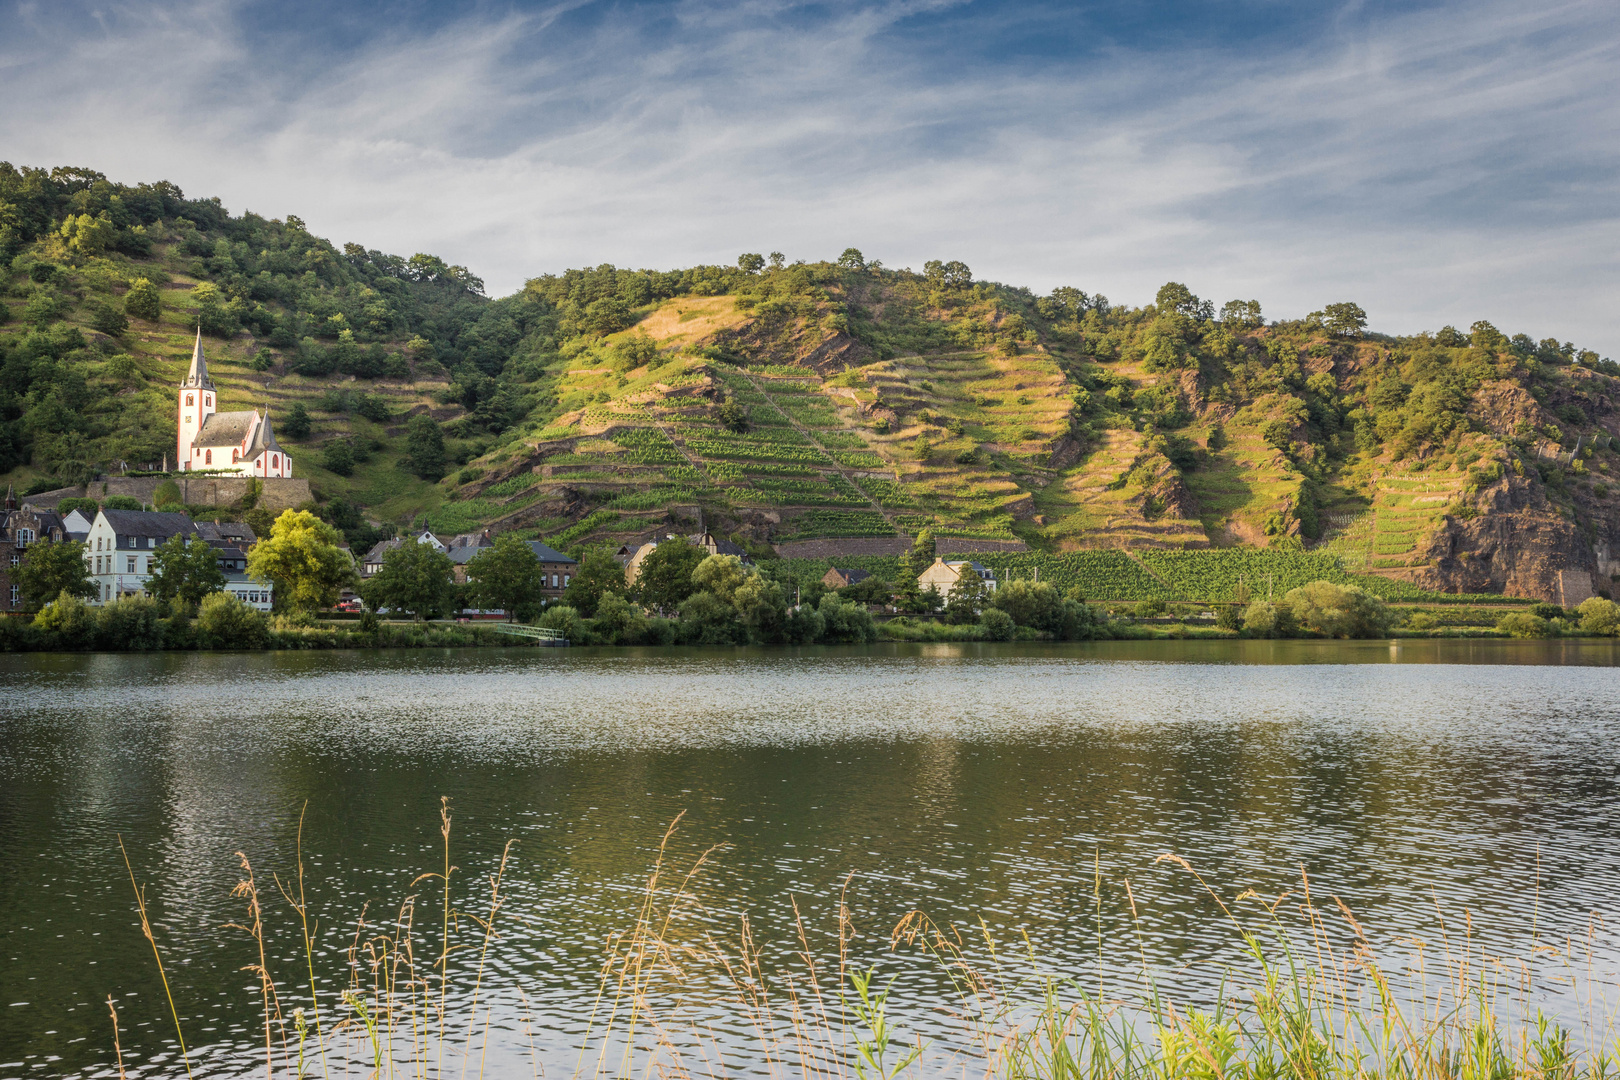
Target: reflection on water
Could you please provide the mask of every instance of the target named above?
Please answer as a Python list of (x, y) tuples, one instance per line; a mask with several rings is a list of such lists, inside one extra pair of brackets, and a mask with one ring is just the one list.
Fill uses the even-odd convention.
[[(1119, 884), (1131, 878), (1150, 961), (1191, 993), (1208, 988), (1231, 937), (1183, 872), (1153, 860), (1164, 851), (1184, 855), (1224, 893), (1282, 893), (1308, 869), (1314, 891), (1342, 897), (1379, 939), (1436, 934), (1434, 899), (1450, 916), (1472, 913), (1474, 940), (1487, 950), (1522, 950), (1530, 924), (1549, 941), (1586, 934), (1590, 915), (1620, 895), (1620, 710), (1613, 643), (1405, 642), (1218, 642), (709, 651), (523, 650), (320, 654), (0, 656), (0, 1075), (109, 1075), (108, 993), (118, 997), (136, 1074), (171, 1071), (169, 1025), (116, 845), (121, 833), (151, 897), (189, 1033), (209, 1074), (240, 1071), (225, 1055), (252, 1041), (258, 1008), (243, 937), (222, 925), (241, 916), (234, 851), (247, 851), (263, 881), (293, 865), (299, 810), (308, 802), (304, 843), (323, 956), (336, 979), (362, 907), (391, 912), (438, 857), (438, 797), (451, 796), (465, 902), (507, 838), (515, 838), (511, 935), (494, 957), (497, 986), (522, 986), (534, 1008), (543, 1057), (568, 1070), (609, 932), (627, 927), (665, 824), (685, 812), (674, 846), (681, 857), (724, 843), (700, 887), (707, 922), (727, 936), (747, 913), (771, 956), (789, 953), (793, 898), (810, 920), (816, 946), (834, 948), (832, 913), (847, 875), (859, 955), (901, 975), (895, 998), (922, 1001), (937, 988), (937, 971), (887, 950), (887, 929), (911, 907), (1015, 942), (1025, 932), (1052, 968), (1090, 979), (1098, 966), (1094, 859), (1103, 867), (1103, 935), (1133, 948)], [(295, 993), (298, 949), (284, 903), (266, 901), (275, 923), (272, 965)], [(1109, 953), (1110, 977), (1126, 978), (1133, 957)], [(905, 1017), (913, 1029), (939, 1022), (925, 1011)], [(515, 998), (501, 1020), (513, 1043)]]

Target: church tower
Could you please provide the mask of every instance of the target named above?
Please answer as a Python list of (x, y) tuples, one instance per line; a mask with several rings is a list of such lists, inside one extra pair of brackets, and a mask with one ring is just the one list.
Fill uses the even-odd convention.
[(208, 375), (199, 328), (190, 367), (178, 393), (178, 406), (177, 469), (187, 471), (199, 465), (194, 457), (193, 445), (209, 414), (215, 412), (216, 389)]

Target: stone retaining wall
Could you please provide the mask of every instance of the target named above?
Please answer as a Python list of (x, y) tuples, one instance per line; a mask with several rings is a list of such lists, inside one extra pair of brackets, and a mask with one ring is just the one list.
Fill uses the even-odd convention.
[[(182, 502), (191, 505), (228, 505), (240, 499), (247, 493), (249, 483), (255, 478), (210, 476), (138, 477), (118, 476), (95, 481), (85, 486), (65, 488), (19, 499), (41, 508), (53, 508), (64, 498), (89, 497), (101, 500), (113, 495), (126, 495), (149, 505), (158, 486), (170, 478), (179, 487)], [(307, 478), (261, 478), (256, 481), (263, 487), (257, 505), (276, 513), (314, 500)]]

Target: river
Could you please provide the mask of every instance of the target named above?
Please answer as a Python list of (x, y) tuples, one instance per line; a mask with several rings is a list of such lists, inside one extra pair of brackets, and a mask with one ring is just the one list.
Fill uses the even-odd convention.
[[(242, 1075), (264, 1065), (259, 991), (243, 899), (231, 897), (245, 852), (261, 889), (271, 973), (288, 1012), (308, 989), (296, 919), (271, 877), (294, 881), (300, 816), (319, 982), (333, 1009), (361, 912), (383, 929), (408, 894), (435, 950), (442, 916), (427, 872), (441, 868), (440, 797), (450, 799), (454, 906), (474, 913), (509, 839), (499, 937), (488, 954), (485, 1000), (494, 1003), (490, 1076), (574, 1070), (609, 935), (631, 927), (664, 830), (680, 815), (667, 860), (677, 867), (712, 849), (684, 917), (695, 935), (734, 942), (745, 914), (765, 964), (793, 965), (795, 901), (813, 951), (835, 956), (839, 897), (849, 906), (851, 961), (895, 976), (894, 1017), (908, 1037), (944, 1033), (938, 963), (889, 941), (889, 929), (911, 909), (967, 931), (964, 949), (985, 963), (984, 934), (1049, 971), (1125, 991), (1144, 968), (1190, 1000), (1213, 994), (1235, 937), (1219, 908), (1166, 852), (1183, 857), (1228, 904), (1247, 888), (1271, 899), (1308, 881), (1320, 908), (1340, 897), (1381, 950), (1397, 955), (1414, 941), (1520, 956), (1535, 942), (1564, 943), (1611, 972), (1617, 939), (1591, 915), (1620, 915), (1620, 645), (1607, 642), (1183, 642), (727, 650), (471, 650), (312, 653), (0, 655), (0, 1077), (116, 1075), (106, 998), (115, 998), (130, 1077), (181, 1072), (171, 1021), (118, 842), (143, 885), (198, 1076)], [(1552, 988), (1544, 1002), (1574, 1020), (1581, 1001)], [(717, 1004), (718, 1043), (747, 1037)], [(460, 917), (456, 941), (476, 947), (477, 924)], [(471, 946), (456, 958), (465, 976), (478, 955)]]

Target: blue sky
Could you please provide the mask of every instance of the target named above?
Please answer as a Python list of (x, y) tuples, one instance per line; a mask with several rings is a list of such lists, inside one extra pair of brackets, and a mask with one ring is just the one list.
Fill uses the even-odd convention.
[(982, 276), (1044, 290), (1065, 283), (1138, 304), (1172, 278), (1215, 300), (1258, 298), (1274, 318), (1353, 298), (1382, 330), (1406, 332), (1488, 318), (1506, 331), (1560, 337), (1620, 358), (1620, 170), (1620, 5), (1610, 0), (1321, 4), (1236, 0), (1195, 3), (826, 2), (490, 3), (193, 0), (134, 4), (29, 1), (0, 7), (0, 156), (22, 164), (85, 164), (126, 180), (163, 178), (273, 217), (296, 212), (320, 235), (407, 254), (423, 249), (474, 268), (500, 294), (536, 274), (591, 263), (667, 267), (773, 250), (814, 260), (854, 246), (894, 267), (959, 257)]

